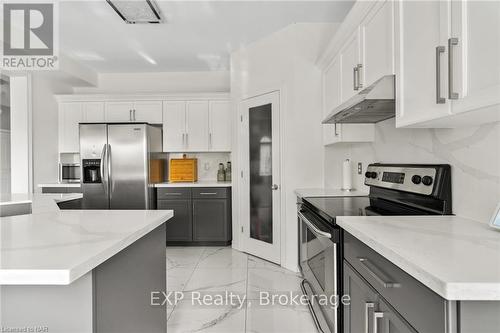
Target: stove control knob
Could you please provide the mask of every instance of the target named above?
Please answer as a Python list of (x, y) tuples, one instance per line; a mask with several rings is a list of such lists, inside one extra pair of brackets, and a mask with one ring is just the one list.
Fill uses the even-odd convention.
[(417, 185), (421, 183), (422, 179), (422, 177), (418, 175), (413, 175), (411, 179), (413, 183)]
[(373, 179), (377, 178), (378, 175), (377, 172), (371, 172), (371, 178), (375, 178)]
[(422, 183), (427, 186), (430, 186), (433, 182), (433, 178), (429, 176), (424, 176), (422, 179)]
[(367, 178), (371, 178), (371, 172), (367, 171), (366, 173), (365, 171), (365, 177)]

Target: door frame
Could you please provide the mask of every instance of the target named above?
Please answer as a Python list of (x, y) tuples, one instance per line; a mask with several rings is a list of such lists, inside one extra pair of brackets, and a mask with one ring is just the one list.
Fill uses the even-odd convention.
[[(270, 91), (242, 99), (238, 104), (238, 134), (239, 148), (238, 156), (239, 164), (238, 187), (240, 194), (238, 200), (238, 215), (239, 225), (241, 232), (239, 239), (239, 246), (242, 251), (281, 265), (283, 257), (282, 247), (284, 243), (282, 219), (283, 215), (282, 211), (283, 207), (282, 157), (283, 147), (281, 130), (283, 130), (281, 113), (282, 105), (282, 92), (279, 90), (270, 90)], [(250, 199), (249, 186), (249, 163), (243, 163), (248, 160), (248, 136), (249, 132), (248, 113), (249, 108), (270, 103), (273, 104), (272, 114), (273, 142), (273, 156), (277, 155), (278, 165), (273, 162), (273, 184), (278, 184), (279, 189), (273, 192), (273, 245), (268, 245), (261, 241), (252, 240), (249, 235), (250, 231), (250, 215), (248, 203)], [(277, 104), (277, 109), (273, 108)]]

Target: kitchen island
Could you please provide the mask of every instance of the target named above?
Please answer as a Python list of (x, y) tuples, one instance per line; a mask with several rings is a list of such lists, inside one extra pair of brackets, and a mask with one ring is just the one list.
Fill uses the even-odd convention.
[(32, 214), (4, 217), (0, 221), (0, 326), (4, 329), (45, 329), (49, 332), (166, 332), (166, 307), (159, 305), (151, 305), (151, 292), (161, 292), (166, 290), (165, 222), (174, 216), (171, 210), (59, 210), (54, 203), (54, 209), (40, 209), (47, 206), (38, 204), (37, 200), (48, 200), (44, 195), (35, 195), (32, 202), (33, 208)]

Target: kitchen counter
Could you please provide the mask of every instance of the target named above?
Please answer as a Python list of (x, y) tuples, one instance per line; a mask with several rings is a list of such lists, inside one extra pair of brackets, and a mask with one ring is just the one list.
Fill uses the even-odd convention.
[(356, 196), (367, 196), (369, 192), (361, 190), (344, 191), (340, 189), (326, 188), (311, 188), (309, 189), (295, 189), (295, 193), (299, 198), (314, 197), (335, 197)]
[(435, 292), (447, 300), (469, 300), (500, 301), (500, 232), (492, 229), (485, 223), (453, 216), (350, 216), (337, 218), (338, 225)]
[(66, 285), (71, 283), (154, 229), (164, 223), (173, 216), (173, 211), (95, 210), (68, 210), (64, 211), (40, 212), (31, 214), (1, 218), (0, 229), (0, 255), (2, 259), (0, 266), (0, 285)]
[(200, 181), (196, 182), (189, 182), (169, 183), (171, 182), (160, 183), (154, 184), (154, 187), (160, 188), (169, 187), (230, 187), (232, 186), (232, 182), (227, 182), (207, 181)]
[(32, 213), (51, 211), (59, 211), (58, 203), (79, 199), (83, 197), (83, 194), (79, 193), (61, 194), (51, 194), (29, 193), (24, 194), (20, 193), (7, 194), (3, 193), (5, 194), (0, 194), (0, 209), (4, 208), (8, 208), (9, 206), (23, 204), (31, 204)]
[(76, 188), (80, 188), (81, 186), (82, 185), (78, 182), (76, 183), (52, 183), (38, 184), (38, 188), (49, 187), (56, 188), (54, 187), (67, 188), (72, 188), (70, 187)]

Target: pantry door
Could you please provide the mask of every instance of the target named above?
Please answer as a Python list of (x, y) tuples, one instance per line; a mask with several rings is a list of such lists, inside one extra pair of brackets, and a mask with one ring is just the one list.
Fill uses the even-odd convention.
[(280, 249), (280, 212), (281, 208), (280, 159), (280, 122), (279, 113), (280, 109), (279, 100), (280, 96), (278, 91), (244, 100), (240, 105), (241, 142), (240, 157), (241, 164), (240, 185), (241, 193), (240, 200), (242, 235), (242, 246), (245, 252), (279, 264), (281, 256)]

